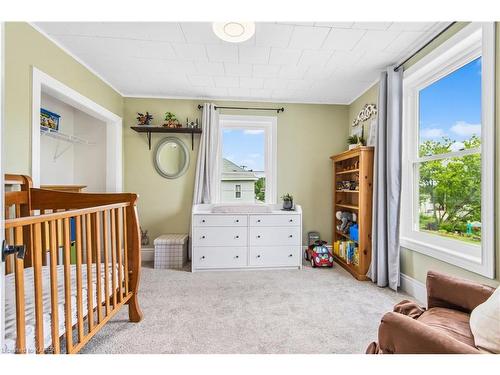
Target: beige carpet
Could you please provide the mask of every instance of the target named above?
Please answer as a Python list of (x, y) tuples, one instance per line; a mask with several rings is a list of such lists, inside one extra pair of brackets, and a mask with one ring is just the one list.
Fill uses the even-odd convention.
[(215, 272), (194, 273), (183, 271), (159, 270), (143, 267), (140, 294), (140, 302), (145, 317), (141, 323), (128, 323), (127, 307), (121, 311), (87, 344), (81, 353), (350, 353), (362, 353), (368, 344), (376, 338), (380, 317), (396, 303), (407, 296), (377, 287), (370, 282), (358, 282), (337, 265), (332, 269), (313, 269), (307, 266), (303, 270)]

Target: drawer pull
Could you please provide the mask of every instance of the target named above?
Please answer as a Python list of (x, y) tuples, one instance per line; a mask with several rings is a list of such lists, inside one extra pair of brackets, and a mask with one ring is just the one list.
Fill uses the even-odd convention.
[(205, 256), (202, 256), (201, 259), (205, 259)]
[(293, 254), (289, 254), (289, 257), (293, 257)]
[(290, 233), (289, 238), (293, 238), (293, 235), (291, 234)]
[(260, 258), (261, 256), (262, 255), (257, 255), (257, 258)]
[(293, 219), (289, 219), (289, 222), (292, 223), (293, 221)]
[(262, 221), (259, 219), (256, 221), (259, 223)]
[(205, 239), (207, 237), (204, 235), (200, 237), (202, 238), (200, 239)]
[(235, 222), (238, 223), (239, 223), (239, 219), (236, 219)]
[(240, 257), (237, 255), (234, 257), (237, 259)]
[(235, 238), (238, 239), (239, 239), (239, 235), (236, 235)]
[(261, 238), (261, 235), (257, 235), (257, 238)]
[(207, 221), (204, 219), (203, 218), (201, 222), (204, 223)]

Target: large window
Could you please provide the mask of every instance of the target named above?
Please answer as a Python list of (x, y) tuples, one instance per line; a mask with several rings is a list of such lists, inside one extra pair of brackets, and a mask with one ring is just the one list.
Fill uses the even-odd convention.
[(472, 24), (461, 31), (413, 67), (405, 71), (404, 92), (403, 198), (401, 244), (409, 248), (488, 276), (493, 277), (493, 167), (494, 158), (493, 107), (493, 45), (491, 41), (492, 27)]
[(219, 174), (220, 178), (219, 191), (219, 202), (225, 202), (276, 203), (276, 162), (275, 158), (276, 146), (276, 118), (261, 116), (241, 116), (221, 115), (220, 120), (220, 133)]

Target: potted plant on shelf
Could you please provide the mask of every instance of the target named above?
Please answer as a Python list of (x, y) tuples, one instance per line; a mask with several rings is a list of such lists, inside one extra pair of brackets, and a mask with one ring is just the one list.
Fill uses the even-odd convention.
[(287, 193), (281, 197), (283, 201), (283, 209), (286, 210), (292, 210), (293, 208), (293, 197), (291, 194)]
[(174, 128), (179, 127), (179, 123), (175, 115), (171, 112), (166, 112), (165, 115), (165, 124), (162, 126), (165, 126), (169, 128)]
[(350, 150), (360, 146), (364, 146), (366, 143), (365, 139), (361, 136), (355, 135), (350, 135), (347, 140), (349, 145), (348, 148)]
[(151, 120), (152, 122), (153, 116), (147, 112), (145, 114), (141, 113), (137, 113), (138, 116), (137, 119), (139, 123), (138, 125), (150, 125)]

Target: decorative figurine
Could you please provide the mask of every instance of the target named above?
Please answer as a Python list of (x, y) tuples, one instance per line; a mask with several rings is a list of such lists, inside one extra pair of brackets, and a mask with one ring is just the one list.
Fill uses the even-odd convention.
[(145, 230), (143, 232), (142, 227), (140, 227), (141, 237), (141, 246), (145, 246), (149, 245), (149, 237), (148, 232), (149, 231)]
[(139, 121), (139, 125), (150, 125), (150, 123), (153, 118), (153, 116), (147, 112), (146, 113), (146, 114), (141, 113), (137, 113), (138, 116), (137, 119)]

